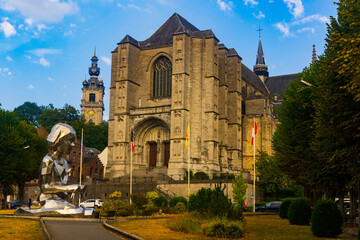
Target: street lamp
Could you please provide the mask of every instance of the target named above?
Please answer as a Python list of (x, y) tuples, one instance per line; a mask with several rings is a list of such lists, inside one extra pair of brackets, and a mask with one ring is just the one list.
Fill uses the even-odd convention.
[(301, 78), (300, 82), (311, 87), (317, 88), (318, 87), (313, 85), (313, 84), (306, 82), (308, 81), (303, 80), (303, 78)]

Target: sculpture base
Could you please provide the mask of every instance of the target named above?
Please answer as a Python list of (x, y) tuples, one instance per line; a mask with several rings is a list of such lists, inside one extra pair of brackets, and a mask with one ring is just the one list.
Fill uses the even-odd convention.
[(81, 218), (95, 218), (95, 211), (91, 208), (86, 208), (78, 207), (63, 200), (46, 200), (45, 205), (40, 208), (36, 209), (32, 209), (28, 207), (20, 207), (15, 210), (14, 215), (28, 216), (49, 217), (58, 217)]

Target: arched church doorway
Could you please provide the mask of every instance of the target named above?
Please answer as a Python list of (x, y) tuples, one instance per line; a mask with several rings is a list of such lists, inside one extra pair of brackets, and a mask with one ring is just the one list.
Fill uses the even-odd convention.
[(150, 117), (137, 124), (134, 129), (135, 133), (135, 148), (140, 150), (136, 153), (136, 160), (140, 166), (151, 169), (162, 167), (167, 167), (170, 157), (170, 130), (168, 125), (162, 120), (154, 117)]

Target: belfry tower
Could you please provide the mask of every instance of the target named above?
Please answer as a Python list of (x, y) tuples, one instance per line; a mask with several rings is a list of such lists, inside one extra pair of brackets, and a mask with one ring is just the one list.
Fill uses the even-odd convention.
[(265, 63), (264, 53), (262, 48), (261, 37), (261, 29), (259, 24), (259, 29), (256, 31), (259, 31), (259, 42), (257, 54), (256, 59), (256, 65), (254, 65), (253, 70), (264, 83), (266, 79), (269, 76), (268, 67)]
[(87, 81), (85, 74), (85, 79), (83, 82), (81, 106), (81, 113), (85, 118), (86, 122), (94, 122), (95, 124), (99, 124), (102, 122), (103, 118), (104, 104), (103, 100), (104, 92), (104, 84), (101, 76), (99, 81), (100, 68), (98, 66), (98, 59), (96, 55), (96, 47), (94, 50), (94, 55), (91, 59), (91, 65), (89, 68), (89, 73), (90, 77)]

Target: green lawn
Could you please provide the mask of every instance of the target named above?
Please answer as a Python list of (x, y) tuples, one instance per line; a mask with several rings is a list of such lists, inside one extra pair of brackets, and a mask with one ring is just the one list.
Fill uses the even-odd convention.
[[(246, 231), (244, 239), (249, 240), (302, 240), (300, 239), (309, 240), (327, 240), (324, 238), (318, 238), (313, 235), (309, 226), (300, 226), (290, 225), (287, 219), (282, 219), (277, 215), (245, 215), (246, 223)], [(120, 229), (146, 239), (152, 240), (159, 239), (175, 240), (179, 239), (215, 239), (213, 238), (207, 238), (203, 235), (186, 234), (180, 232), (176, 232), (164, 227), (168, 219), (149, 219), (147, 220), (138, 220), (110, 223), (114, 226)], [(343, 239), (354, 239), (341, 234), (338, 238), (333, 238), (330, 240)], [(138, 221), (142, 221), (140, 225)]]

